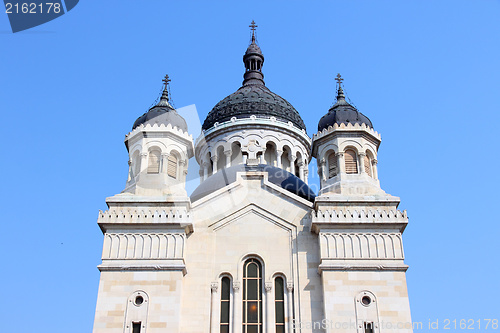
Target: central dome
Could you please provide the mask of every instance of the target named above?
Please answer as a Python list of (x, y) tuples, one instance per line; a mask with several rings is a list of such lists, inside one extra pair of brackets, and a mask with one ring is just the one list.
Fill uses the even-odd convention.
[(263, 78), (265, 78), (261, 70), (264, 61), (264, 57), (259, 46), (256, 43), (255, 36), (252, 34), (252, 41), (245, 53), (243, 60), (246, 70), (242, 87), (232, 94), (220, 101), (209, 113), (202, 126), (202, 130), (207, 130), (214, 126), (216, 122), (220, 123), (229, 121), (234, 117), (238, 119), (254, 116), (261, 118), (269, 118), (273, 117), (280, 121), (287, 122), (291, 122), (297, 127), (302, 130), (306, 130), (305, 124), (296, 110), (287, 100), (269, 90), (265, 85)]
[(248, 85), (244, 85), (235, 92), (222, 100), (211, 110), (204, 122), (202, 127), (205, 131), (210, 128), (217, 122), (221, 123), (229, 120), (233, 117), (240, 118), (249, 118), (253, 115), (259, 118), (267, 118), (274, 117), (279, 120), (286, 122), (291, 122), (297, 127), (301, 129), (306, 129), (305, 125), (299, 114), (291, 104), (283, 98), (269, 90), (266, 86), (257, 84), (252, 84)]

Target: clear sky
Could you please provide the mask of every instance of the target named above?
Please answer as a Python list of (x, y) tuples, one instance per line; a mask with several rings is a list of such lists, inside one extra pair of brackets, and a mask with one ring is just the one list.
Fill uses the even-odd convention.
[(127, 153), (123, 140), (136, 118), (146, 111), (160, 94), (164, 74), (170, 74), (172, 98), (177, 108), (194, 104), (202, 120), (216, 103), (241, 85), (243, 70), (242, 56), (250, 39), (249, 24), (254, 19), (258, 25), (257, 37), (266, 59), (263, 69), (267, 86), (293, 104), (303, 118), (310, 136), (315, 132), (319, 118), (327, 112), (335, 97), (335, 74), (342, 73), (346, 95), (372, 122), (383, 138), (378, 157), (381, 186), (388, 193), (402, 197), (400, 208), (408, 210), (410, 221), (404, 235), (408, 287), (413, 320), (428, 325), (428, 320), (463, 319), (500, 319), (499, 287), (500, 221), (499, 208), (500, 162), (497, 136), (500, 120), (500, 0), (336, 1), (81, 1), (73, 10), (50, 23), (12, 35), (6, 14), (0, 13), (0, 105), (3, 140), (0, 168), (2, 179), (2, 239), (0, 249), (3, 257), (0, 284), (5, 287), (0, 305), (2, 331), (20, 333), (43, 332), (91, 332), (98, 288), (102, 235), (96, 223), (98, 210), (106, 208), (105, 198), (123, 190), (127, 176)]

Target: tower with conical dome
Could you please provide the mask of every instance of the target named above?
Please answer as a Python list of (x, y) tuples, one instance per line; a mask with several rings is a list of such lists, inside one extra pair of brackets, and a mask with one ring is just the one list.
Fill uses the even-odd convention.
[[(137, 119), (124, 142), (130, 155), (128, 180), (122, 193), (106, 199), (109, 209), (99, 213), (98, 223), (104, 234), (101, 274), (94, 328), (94, 333), (158, 333), (163, 332), (258, 333), (311, 333), (315, 332), (378, 333), (396, 328), (400, 332), (412, 332), (403, 258), (402, 234), (407, 224), (406, 212), (398, 211), (399, 198), (389, 195), (381, 189), (377, 174), (377, 153), (381, 139), (368, 118), (347, 101), (339, 74), (336, 102), (319, 121), (318, 131), (311, 139), (297, 110), (285, 99), (266, 87), (263, 71), (264, 56), (255, 36), (256, 23), (252, 21), (250, 42), (243, 56), (244, 71), (242, 86), (215, 105), (204, 120), (201, 134), (193, 145), (186, 122), (169, 103), (167, 76), (162, 95), (158, 103)], [(189, 196), (184, 189), (189, 160), (194, 156), (199, 166), (200, 184)], [(309, 166), (312, 157), (317, 159), (320, 188), (317, 194), (308, 184)]]

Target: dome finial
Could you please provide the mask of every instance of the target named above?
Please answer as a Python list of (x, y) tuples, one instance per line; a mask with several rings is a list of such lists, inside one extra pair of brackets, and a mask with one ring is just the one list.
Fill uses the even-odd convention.
[(162, 81), (164, 84), (162, 95), (159, 102), (158, 102), (157, 106), (165, 106), (172, 107), (169, 102), (168, 86), (170, 81), (171, 81), (168, 74), (166, 74)]
[(340, 73), (338, 73), (335, 79), (336, 80), (338, 84), (337, 97), (337, 101), (341, 100), (345, 100), (345, 96), (342, 87), (342, 81), (345, 79), (341, 78), (341, 77)]
[(252, 43), (256, 42), (255, 41), (255, 31), (257, 26), (258, 28), (258, 25), (256, 25), (254, 20), (252, 20), (251, 24), (248, 26), (251, 28), (252, 34)]
[(245, 71), (243, 85), (258, 84), (265, 85), (263, 78), (262, 68), (264, 61), (264, 57), (260, 48), (256, 42), (255, 33), (255, 29), (257, 26), (253, 20), (249, 26), (252, 32), (252, 40), (245, 53), (243, 57), (243, 61), (245, 65)]

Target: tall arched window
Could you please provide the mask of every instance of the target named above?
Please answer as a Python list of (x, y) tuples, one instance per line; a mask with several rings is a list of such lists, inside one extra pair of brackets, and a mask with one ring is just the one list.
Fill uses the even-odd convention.
[(168, 157), (168, 161), (167, 172), (168, 176), (172, 177), (173, 178), (177, 178), (177, 157), (173, 154), (171, 153)]
[(368, 176), (372, 177), (372, 173), (371, 160), (369, 156), (367, 155), (365, 155), (364, 158), (364, 167), (365, 171), (368, 175)]
[(230, 317), (230, 281), (229, 277), (223, 277), (221, 280), (221, 300), (220, 329), (220, 333), (229, 333)]
[(357, 161), (356, 152), (352, 150), (346, 150), (344, 155), (345, 157), (345, 165), (346, 173), (349, 174), (357, 174), (358, 172)]
[(249, 259), (244, 263), (243, 286), (243, 333), (259, 333), (263, 332), (262, 323), (262, 268), (260, 262), (254, 259)]
[(327, 161), (328, 165), (328, 178), (332, 178), (336, 176), (337, 174), (337, 158), (335, 152), (332, 152), (328, 157)]
[(149, 152), (148, 161), (148, 166), (147, 173), (159, 173), (160, 167), (160, 155), (161, 155), (160, 151), (156, 150), (153, 150)]
[(276, 333), (285, 333), (285, 318), (284, 295), (284, 281), (282, 277), (275, 277), (275, 311)]

